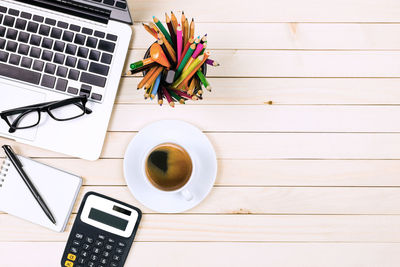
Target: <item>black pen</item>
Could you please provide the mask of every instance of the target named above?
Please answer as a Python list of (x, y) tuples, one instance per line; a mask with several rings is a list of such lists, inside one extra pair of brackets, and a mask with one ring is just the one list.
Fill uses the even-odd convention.
[(23, 169), (23, 166), (21, 162), (13, 151), (11, 147), (8, 145), (3, 145), (2, 148), (4, 149), (5, 153), (13, 165), (16, 169), (23, 180), (45, 213), (50, 220), (53, 224), (56, 224), (56, 221), (54, 217), (47, 206), (37, 190), (34, 186), (30, 180), (28, 176)]

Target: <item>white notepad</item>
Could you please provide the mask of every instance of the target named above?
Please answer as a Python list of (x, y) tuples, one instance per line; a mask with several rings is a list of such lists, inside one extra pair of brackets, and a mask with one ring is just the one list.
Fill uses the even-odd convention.
[(46, 215), (20, 176), (15, 168), (7, 158), (3, 163), (0, 172), (0, 211), (2, 211), (21, 218), (43, 226), (58, 232), (64, 231), (82, 183), (82, 178), (74, 175), (46, 165), (21, 156), (17, 156), (23, 164), (23, 168), (52, 213), (57, 223), (53, 224)]

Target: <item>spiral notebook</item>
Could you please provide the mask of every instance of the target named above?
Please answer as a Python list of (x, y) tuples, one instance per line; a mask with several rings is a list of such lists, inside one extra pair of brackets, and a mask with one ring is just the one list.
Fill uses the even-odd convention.
[(23, 165), (25, 171), (51, 211), (55, 218), (56, 224), (52, 223), (41, 208), (11, 162), (6, 158), (3, 163), (0, 170), (0, 211), (2, 211), (59, 232), (64, 231), (82, 183), (82, 179), (78, 176), (63, 171), (32, 160), (26, 157), (18, 156)]

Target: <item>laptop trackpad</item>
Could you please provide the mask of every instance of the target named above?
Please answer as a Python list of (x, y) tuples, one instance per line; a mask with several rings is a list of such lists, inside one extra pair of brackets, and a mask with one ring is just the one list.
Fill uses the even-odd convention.
[[(19, 107), (45, 102), (46, 94), (8, 84), (6, 83), (2, 83), (1, 88), (0, 107), (0, 111), (6, 110)], [(37, 126), (32, 128), (18, 130), (13, 133), (8, 133), (9, 127), (5, 121), (1, 119), (0, 124), (0, 133), (1, 133), (10, 137), (26, 139), (32, 141), (35, 139), (37, 131)]]

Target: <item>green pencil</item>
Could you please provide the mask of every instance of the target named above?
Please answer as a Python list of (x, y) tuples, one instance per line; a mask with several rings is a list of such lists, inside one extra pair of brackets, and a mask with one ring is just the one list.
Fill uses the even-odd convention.
[(181, 62), (179, 66), (175, 75), (175, 79), (176, 78), (179, 76), (186, 65), (187, 62), (192, 55), (196, 47), (196, 45), (195, 44), (191, 44), (187, 52)]
[(185, 104), (185, 100), (174, 92), (174, 90), (168, 90), (168, 91), (172, 97), (176, 99), (178, 101), (180, 102), (178, 103)]
[(168, 41), (173, 47), (174, 45), (174, 44), (171, 37), (169, 33), (160, 21), (154, 16), (153, 15), (153, 20), (154, 22), (158, 27), (164, 35)]
[(200, 69), (196, 72), (196, 73), (200, 80), (203, 84), (205, 88), (209, 91), (211, 91), (211, 87), (209, 83)]

